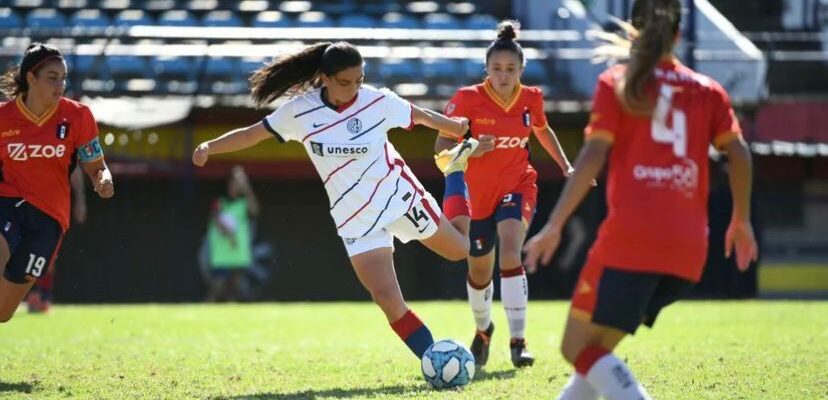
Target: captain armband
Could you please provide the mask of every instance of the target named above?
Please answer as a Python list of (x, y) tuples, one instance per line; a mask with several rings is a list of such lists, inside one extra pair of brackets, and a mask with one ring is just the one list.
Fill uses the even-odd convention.
[(97, 137), (96, 137), (84, 145), (81, 145), (78, 149), (78, 155), (81, 162), (86, 163), (94, 161), (99, 159), (103, 157), (103, 151), (101, 146)]

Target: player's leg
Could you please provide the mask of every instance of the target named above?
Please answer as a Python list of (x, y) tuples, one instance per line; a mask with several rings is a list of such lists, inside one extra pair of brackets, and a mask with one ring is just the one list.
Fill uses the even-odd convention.
[(491, 338), (494, 330), (494, 325), (491, 320), (491, 310), (494, 291), (492, 277), (495, 261), (495, 253), (494, 249), (496, 238), (496, 227), (492, 217), (484, 219), (471, 221), (470, 241), (471, 247), (467, 261), (468, 266), (467, 287), (468, 301), (474, 317), (476, 327), (470, 350), (475, 358), (476, 365), (481, 368), (487, 363)]
[(29, 313), (47, 313), (51, 305), (54, 281), (54, 265), (42, 277), (37, 280), (32, 288), (26, 296), (26, 301)]
[(435, 161), (445, 177), (445, 191), (443, 199), (443, 214), (439, 218), (438, 232), (430, 237), (420, 241), (427, 247), (449, 260), (458, 261), (466, 258), (469, 251), (468, 233), (470, 228), (471, 214), (467, 187), (465, 181), (465, 173), (468, 158), (477, 147), (479, 143), (474, 139), (467, 139), (451, 149), (445, 150), (435, 157)]
[(613, 351), (619, 342), (628, 334), (633, 334), (646, 316), (647, 310), (661, 279), (660, 275), (627, 271), (604, 266), (590, 259), (582, 271), (573, 294), (572, 305), (566, 325), (561, 347), (564, 358), (575, 367), (576, 374), (561, 394), (560, 399), (576, 399), (574, 392), (587, 390), (583, 382), (588, 382), (601, 395), (609, 399), (650, 399), (648, 393), (638, 382), (633, 373), (624, 361), (614, 355)]
[(6, 272), (10, 258), (10, 251), (9, 246), (5, 238), (0, 235), (0, 263), (3, 267), (2, 270), (3, 274), (0, 277), (0, 322), (5, 322), (11, 319), (24, 295), (26, 294), (33, 284), (34, 280), (30, 282), (18, 283), (10, 281), (6, 278)]
[(528, 299), (528, 282), (522, 262), (521, 247), (526, 235), (526, 227), (520, 219), (508, 218), (500, 221), (497, 225), (499, 250), (501, 301), (508, 321), (510, 334), (510, 352), (513, 365), (517, 367), (531, 366), (534, 362), (534, 358), (527, 349), (525, 337), (525, 333)]
[(384, 313), (392, 328), (416, 356), (420, 358), (425, 351), (433, 342), (433, 338), (429, 330), (412, 310), (408, 308), (402, 295), (397, 279), (393, 262), (393, 238), (389, 233), (382, 231), (354, 241), (346, 240), (346, 246), (354, 269), (359, 280), (369, 293), (374, 301)]
[(528, 295), (528, 283), (525, 269), (522, 263), (522, 248), (528, 227), (534, 215), (537, 195), (537, 189), (533, 176), (527, 176), (523, 182), (511, 192), (502, 197), (495, 211), (494, 218), (497, 223), (497, 228), (499, 252), (499, 262), (501, 273), (501, 300), (508, 320), (510, 333), (510, 354), (513, 365), (517, 367), (531, 366), (534, 362), (534, 357), (528, 352), (525, 337), (525, 330), (527, 317)]

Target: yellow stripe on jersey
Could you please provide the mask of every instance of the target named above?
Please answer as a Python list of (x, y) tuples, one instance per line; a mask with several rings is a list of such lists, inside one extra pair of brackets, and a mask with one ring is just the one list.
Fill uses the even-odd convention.
[(39, 117), (33, 114), (26, 106), (22, 98), (22, 96), (18, 96), (15, 101), (18, 108), (25, 118), (38, 126), (44, 125), (55, 113), (58, 107), (59, 102), (54, 105), (51, 109), (47, 110), (44, 114)]
[(614, 133), (606, 130), (593, 130), (586, 136), (586, 140), (601, 140), (606, 142), (610, 144), (614, 143), (614, 139), (615, 135)]
[(519, 84), (516, 86), (508, 101), (504, 102), (495, 92), (490, 81), (487, 77), (483, 86), (486, 93), (493, 101), (505, 111), (509, 111), (517, 102), (520, 96), (521, 90), (522, 92), (523, 85)]
[(731, 132), (724, 132), (720, 134), (715, 136), (713, 141), (714, 147), (718, 149), (722, 149), (724, 145), (725, 145), (734, 140), (741, 140), (742, 136), (740, 132), (735, 132), (729, 131)]

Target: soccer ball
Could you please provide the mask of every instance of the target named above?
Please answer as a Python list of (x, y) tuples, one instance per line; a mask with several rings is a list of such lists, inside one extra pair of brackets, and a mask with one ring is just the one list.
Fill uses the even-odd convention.
[(466, 346), (454, 340), (441, 340), (432, 344), (423, 354), (421, 366), (423, 375), (426, 381), (435, 389), (440, 389), (463, 386), (469, 383), (474, 376), (475, 370), (475, 359)]

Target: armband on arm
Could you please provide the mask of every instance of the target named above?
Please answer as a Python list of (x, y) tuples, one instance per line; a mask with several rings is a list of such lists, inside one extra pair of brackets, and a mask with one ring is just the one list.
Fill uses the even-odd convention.
[(99, 142), (99, 140), (97, 137), (85, 144), (81, 145), (78, 149), (78, 157), (82, 163), (86, 163), (94, 161), (99, 159), (103, 157), (103, 151)]

